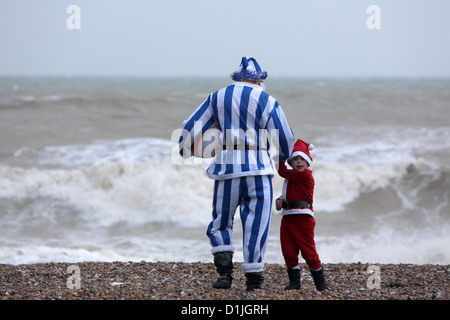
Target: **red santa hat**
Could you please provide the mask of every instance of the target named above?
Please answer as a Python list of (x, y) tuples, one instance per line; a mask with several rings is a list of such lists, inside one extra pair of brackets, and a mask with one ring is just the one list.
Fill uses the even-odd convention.
[(314, 145), (303, 141), (299, 139), (295, 142), (292, 154), (289, 156), (288, 161), (297, 156), (300, 156), (308, 162), (309, 166), (311, 166), (313, 161), (311, 156), (310, 155), (310, 151), (314, 149)]

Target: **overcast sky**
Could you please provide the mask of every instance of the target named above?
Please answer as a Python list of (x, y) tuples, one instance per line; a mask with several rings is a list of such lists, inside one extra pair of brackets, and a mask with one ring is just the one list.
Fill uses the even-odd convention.
[[(173, 76), (227, 76), (237, 69), (242, 56), (255, 57), (271, 77), (293, 76), (297, 77), (402, 76), (422, 77), (437, 76), (450, 77), (450, 0), (282, 0), (278, 1), (230, 0), (44, 0), (0, 0), (0, 76), (19, 75), (62, 75), (67, 76), (88, 75)], [(79, 21), (81, 29), (69, 29), (66, 22), (71, 15), (65, 12), (70, 5), (77, 5), (80, 9)], [(381, 29), (369, 29), (366, 21), (376, 17), (366, 12), (369, 5), (377, 5), (380, 10), (379, 20)]]

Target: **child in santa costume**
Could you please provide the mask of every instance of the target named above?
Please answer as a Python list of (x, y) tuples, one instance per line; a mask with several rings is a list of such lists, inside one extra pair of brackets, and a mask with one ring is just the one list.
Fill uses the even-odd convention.
[(298, 256), (300, 252), (308, 265), (318, 292), (327, 289), (323, 273), (321, 262), (317, 253), (314, 238), (315, 221), (313, 207), (313, 195), (315, 182), (310, 167), (312, 163), (312, 159), (309, 151), (313, 150), (314, 146), (299, 139), (296, 142), (292, 153), (288, 159), (288, 163), (292, 168), (291, 170), (287, 168), (284, 161), (280, 162), (278, 171), (280, 176), (286, 179), (283, 186), (282, 196), (276, 200), (276, 209), (280, 211), (283, 207), (280, 232), (280, 236), (282, 251), (285, 261), (290, 282), (285, 289), (287, 290), (300, 289), (300, 269)]

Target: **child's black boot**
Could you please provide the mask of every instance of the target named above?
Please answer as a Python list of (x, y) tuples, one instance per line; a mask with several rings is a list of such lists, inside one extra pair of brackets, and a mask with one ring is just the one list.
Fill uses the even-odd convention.
[(329, 289), (328, 288), (325, 281), (323, 270), (323, 268), (320, 269), (315, 271), (312, 270), (310, 271), (312, 275), (317, 291), (323, 291), (327, 289)]
[(289, 283), (285, 288), (285, 290), (293, 290), (300, 289), (300, 269), (289, 269), (287, 270), (289, 279)]

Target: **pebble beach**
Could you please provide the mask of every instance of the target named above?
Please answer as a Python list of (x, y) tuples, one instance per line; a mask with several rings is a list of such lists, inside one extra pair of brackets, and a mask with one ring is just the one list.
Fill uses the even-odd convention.
[(234, 264), (234, 278), (232, 288), (225, 290), (212, 289), (211, 283), (217, 276), (214, 265), (210, 263), (198, 262), (143, 262), (100, 262), (24, 264), (20, 265), (0, 264), (0, 300), (425, 300), (449, 300), (449, 285), (450, 265), (378, 264), (352, 263), (324, 264), (324, 270), (329, 290), (322, 292), (316, 291), (313, 282), (306, 265), (301, 265), (301, 290), (284, 291), (287, 280), (286, 267), (282, 264), (265, 264), (265, 283), (269, 289), (245, 292), (245, 277), (239, 262)]

